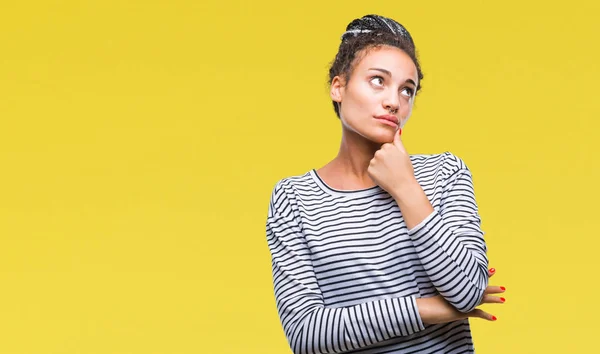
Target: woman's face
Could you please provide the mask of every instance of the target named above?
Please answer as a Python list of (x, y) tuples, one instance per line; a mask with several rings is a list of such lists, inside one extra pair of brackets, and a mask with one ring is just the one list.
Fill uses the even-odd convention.
[[(392, 141), (399, 128), (404, 126), (412, 111), (418, 81), (418, 73), (415, 65), (410, 57), (402, 50), (391, 46), (384, 46), (370, 49), (355, 66), (350, 78), (346, 84), (341, 77), (336, 77), (332, 80), (331, 89), (331, 98), (340, 104), (340, 116), (345, 129), (349, 129), (374, 142), (383, 144)], [(394, 119), (398, 123), (393, 123)]]

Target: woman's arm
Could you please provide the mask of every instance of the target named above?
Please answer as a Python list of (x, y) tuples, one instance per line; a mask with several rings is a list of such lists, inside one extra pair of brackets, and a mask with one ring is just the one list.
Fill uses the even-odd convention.
[(266, 228), (267, 241), (271, 254), (276, 303), (285, 334), (294, 353), (341, 353), (365, 347), (400, 336), (406, 336), (425, 329), (418, 311), (415, 297), (392, 298), (366, 302), (354, 306), (330, 308), (325, 306), (322, 294), (317, 283), (308, 248), (298, 220), (298, 215), (283, 187), (279, 183), (274, 190), (270, 205)]
[(439, 211), (434, 210), (423, 190), (417, 182), (402, 185), (392, 193), (400, 208), (408, 229), (425, 270), (440, 294), (459, 311), (468, 313), (481, 303), (488, 281), (488, 260), (486, 254), (487, 249), (480, 226), (480, 219), (474, 193), (472, 178), (470, 171), (459, 158), (455, 157), (459, 165), (445, 181)]

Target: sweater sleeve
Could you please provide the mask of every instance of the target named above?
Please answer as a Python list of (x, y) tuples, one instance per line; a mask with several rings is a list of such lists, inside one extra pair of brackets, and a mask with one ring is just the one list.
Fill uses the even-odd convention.
[(439, 211), (435, 210), (420, 223), (408, 231), (426, 272), (439, 293), (450, 303), (461, 312), (469, 312), (481, 303), (486, 288), (488, 284), (488, 260), (486, 254), (487, 248), (483, 237), (484, 233), (480, 228), (480, 219), (474, 193), (472, 176), (469, 170), (461, 160), (461, 167), (453, 172), (447, 179), (443, 189)]
[(400, 336), (407, 336), (424, 329), (424, 325), (420, 317), (414, 296), (406, 297), (380, 299), (346, 307), (329, 307), (325, 305), (312, 264), (310, 252), (305, 239), (297, 210), (290, 201), (293, 197), (289, 197), (278, 184), (273, 191), (267, 219), (266, 234), (272, 261), (273, 282), (278, 313), (286, 336), (293, 353), (342, 353), (365, 347)]

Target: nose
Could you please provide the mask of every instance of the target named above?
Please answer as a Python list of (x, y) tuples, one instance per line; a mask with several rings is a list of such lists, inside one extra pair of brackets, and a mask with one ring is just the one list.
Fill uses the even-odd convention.
[(397, 113), (400, 107), (400, 101), (398, 95), (394, 94), (390, 94), (383, 102), (383, 107), (392, 114), (393, 114)]

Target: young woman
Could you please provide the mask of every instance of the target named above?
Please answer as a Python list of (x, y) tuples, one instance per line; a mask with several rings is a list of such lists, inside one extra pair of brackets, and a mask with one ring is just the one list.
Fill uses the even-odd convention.
[(276, 303), (284, 331), (294, 353), (461, 353), (474, 352), (468, 317), (477, 317), (491, 321), (496, 318), (476, 307), (483, 303), (503, 303), (504, 299), (494, 295), (505, 291), (503, 287), (489, 286), (488, 260), (470, 171), (461, 159), (449, 152), (429, 155), (408, 155), (399, 136), (411, 113), (415, 97), (420, 88), (423, 77), (412, 38), (406, 29), (394, 20), (376, 15), (368, 15), (349, 23), (330, 71), (330, 92), (335, 112), (342, 125), (342, 140), (338, 156), (321, 168), (280, 180), (274, 188), (269, 206), (266, 231), (271, 256)]

